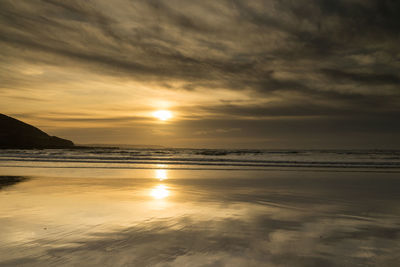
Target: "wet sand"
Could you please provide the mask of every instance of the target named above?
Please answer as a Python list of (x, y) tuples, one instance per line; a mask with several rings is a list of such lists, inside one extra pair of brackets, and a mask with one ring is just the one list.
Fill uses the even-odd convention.
[[(224, 266), (395, 266), (400, 260), (400, 184), (399, 173), (292, 171), (242, 171), (170, 170), (155, 166), (153, 170), (94, 170), (34, 169), (4, 168), (0, 173), (14, 178), (15, 183), (2, 187), (0, 194), (0, 266)], [(26, 179), (16, 178), (25, 173)]]

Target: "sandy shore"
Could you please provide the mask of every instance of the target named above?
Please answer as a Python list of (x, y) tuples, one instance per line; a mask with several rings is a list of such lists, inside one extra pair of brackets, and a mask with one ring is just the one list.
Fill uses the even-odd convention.
[(132, 266), (348, 266), (394, 266), (400, 259), (400, 203), (398, 174), (386, 173), (249, 171), (199, 171), (158, 169), (144, 170), (102, 170), (98, 173), (94, 170), (59, 171), (37, 170), (30, 171), (13, 169), (1, 172), (26, 172), (31, 179), (6, 176), (0, 178), (3, 186), (0, 191), (0, 266), (69, 266), (73, 265)]

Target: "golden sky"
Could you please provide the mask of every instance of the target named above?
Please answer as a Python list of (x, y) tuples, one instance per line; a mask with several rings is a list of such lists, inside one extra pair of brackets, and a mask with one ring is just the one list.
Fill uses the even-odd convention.
[[(71, 1), (42, 0), (16, 1), (4, 1), (0, 2), (0, 112), (34, 125), (51, 134), (70, 139), (79, 144), (101, 143), (114, 144), (155, 145), (182, 147), (270, 147), (332, 148), (336, 147), (385, 148), (399, 147), (400, 81), (399, 15), (400, 5), (394, 1), (339, 1), (323, 0), (305, 1), (251, 0), (193, 1), (173, 0), (129, 1), (125, 0)], [(163, 122), (152, 116), (156, 110), (169, 110), (173, 117)]]

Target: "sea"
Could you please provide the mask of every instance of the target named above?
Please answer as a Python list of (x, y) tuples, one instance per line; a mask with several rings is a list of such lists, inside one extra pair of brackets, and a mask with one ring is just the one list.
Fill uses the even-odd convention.
[(400, 259), (400, 150), (313, 150), (148, 148), (85, 147), (70, 149), (0, 150), (0, 266), (398, 266)]
[(154, 165), (162, 164), (169, 169), (193, 169), (258, 170), (284, 169), (291, 170), (328, 170), (335, 171), (345, 169), (363, 171), (400, 171), (400, 150), (290, 150), (222, 149), (198, 149), (176, 148), (151, 149), (89, 148), (83, 149), (54, 149), (32, 150), (0, 150), (0, 166), (4, 167), (67, 168), (104, 168), (127, 169), (139, 169), (154, 168)]

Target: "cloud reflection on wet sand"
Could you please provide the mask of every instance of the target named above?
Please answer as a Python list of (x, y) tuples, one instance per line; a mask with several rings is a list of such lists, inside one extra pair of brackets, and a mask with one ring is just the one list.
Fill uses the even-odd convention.
[(272, 172), (266, 172), (260, 177), (249, 172), (247, 178), (220, 178), (174, 179), (173, 171), (168, 171), (168, 180), (160, 181), (156, 174), (153, 179), (98, 179), (82, 178), (61, 179), (38, 177), (0, 191), (0, 224), (3, 230), (0, 245), (0, 265), (23, 265), (32, 266), (55, 265), (72, 265), (82, 263), (86, 265), (121, 266), (125, 265), (142, 266), (262, 266), (337, 266), (354, 265), (393, 266), (399, 261), (400, 249), (400, 219), (399, 198), (396, 192), (400, 182), (392, 174), (361, 174), (347, 173), (335, 174), (313, 173), (298, 175), (291, 173), (279, 178)]

